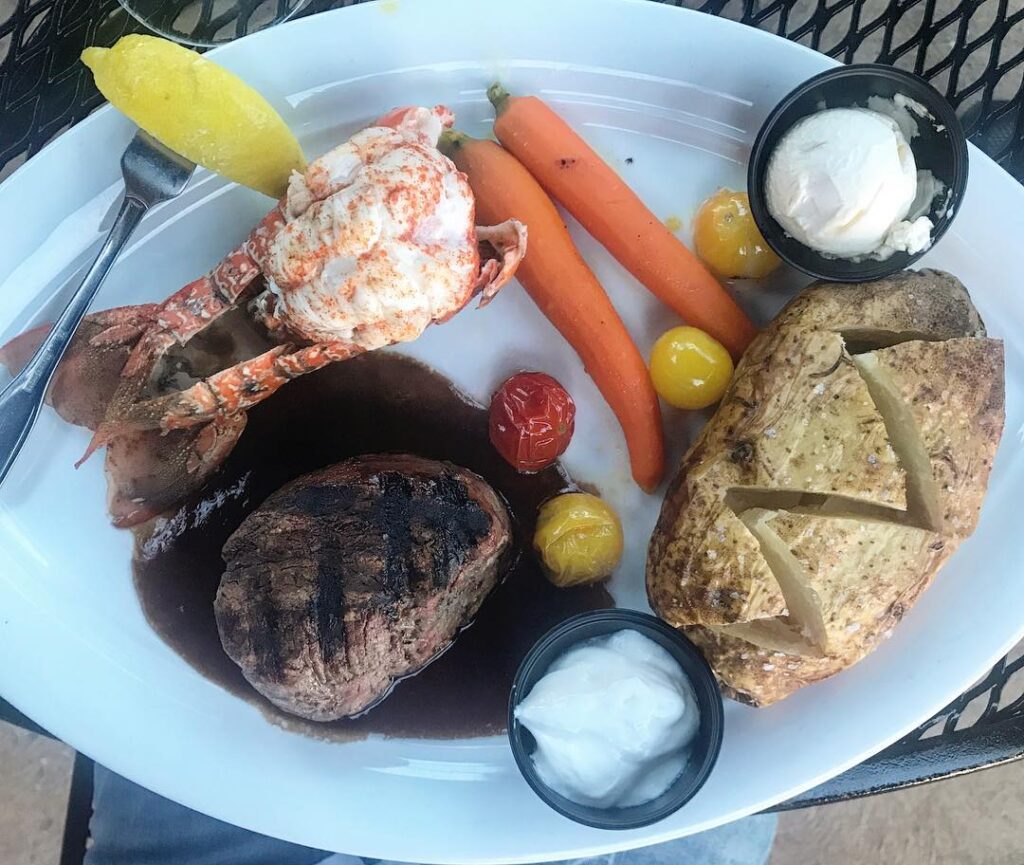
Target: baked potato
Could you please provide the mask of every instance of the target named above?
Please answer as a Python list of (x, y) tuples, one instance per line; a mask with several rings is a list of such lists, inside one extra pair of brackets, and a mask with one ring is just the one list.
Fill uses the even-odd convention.
[(728, 694), (755, 705), (766, 705), (857, 662), (892, 629), (946, 560), (975, 527), (1004, 420), (1003, 347), (988, 337), (964, 286), (949, 274), (925, 270), (861, 285), (814, 284), (793, 300), (747, 350), (717, 411), (686, 456), (668, 492), (649, 547), (646, 584), (653, 609), (702, 648)]

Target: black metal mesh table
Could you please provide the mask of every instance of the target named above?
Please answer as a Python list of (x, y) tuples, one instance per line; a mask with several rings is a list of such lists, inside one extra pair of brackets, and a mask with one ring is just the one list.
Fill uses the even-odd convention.
[[(848, 62), (881, 62), (914, 71), (930, 80), (957, 108), (972, 139), (1020, 180), (1024, 172), (1024, 0), (803, 0), (670, 0), (675, 5), (699, 9), (771, 31)], [(86, 45), (110, 45), (120, 36), (143, 28), (113, 0), (0, 0), (0, 177), (104, 102), (77, 57)], [(980, 682), (936, 716), (878, 756), (783, 806), (788, 808), (853, 797), (955, 775), (1024, 756), (1024, 647), (1018, 647)], [(246, 32), (298, 0), (242, 0), (238, 4), (209, 0), (164, 0), (159, 26), (184, 30), (200, 41), (215, 41)], [(312, 0), (298, 14), (309, 14), (360, 0)]]

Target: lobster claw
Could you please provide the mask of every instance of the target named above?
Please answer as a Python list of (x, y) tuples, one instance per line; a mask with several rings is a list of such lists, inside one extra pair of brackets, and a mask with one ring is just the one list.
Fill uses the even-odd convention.
[[(85, 455), (79, 464), (101, 446), (107, 445), (108, 506), (115, 525), (123, 527), (133, 526), (164, 511), (201, 486), (229, 454), (245, 427), (245, 414), (219, 416), (204, 425), (163, 434), (160, 430), (120, 428), (103, 420), (116, 393), (125, 386), (121, 372), (139, 336), (150, 326), (156, 305), (146, 304), (87, 315), (69, 346), (48, 391), (47, 402), (69, 423), (96, 431)], [(0, 348), (0, 361), (13, 375), (25, 365), (50, 329), (49, 323), (22, 334)]]
[(108, 480), (108, 508), (115, 526), (123, 528), (134, 526), (166, 511), (200, 488), (234, 448), (246, 425), (245, 413), (217, 417), (202, 426), (162, 433), (157, 430), (133, 430), (111, 437), (106, 444), (106, 469)]
[[(510, 219), (494, 226), (477, 226), (476, 233), (478, 242), (482, 248), (481, 270), (473, 287), (473, 293), (480, 293), (479, 307), (485, 307), (513, 276), (526, 253), (527, 245), (527, 227), (516, 219)], [(495, 252), (498, 257), (483, 257), (483, 253), (491, 251)]]

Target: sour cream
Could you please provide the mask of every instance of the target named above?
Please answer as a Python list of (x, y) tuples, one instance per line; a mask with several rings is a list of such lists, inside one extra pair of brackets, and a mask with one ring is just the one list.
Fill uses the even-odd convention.
[(558, 658), (515, 710), (516, 718), (534, 737), (538, 745), (532, 757), (538, 776), (549, 787), (574, 802), (601, 808), (636, 806), (657, 798), (671, 786), (689, 759), (689, 746), (699, 727), (699, 713), (694, 692), (683, 670), (669, 652), (636, 630), (624, 629), (608, 636), (584, 642)]
[[(783, 137), (770, 158), (766, 181), (768, 211), (789, 235), (810, 248), (835, 257), (850, 258), (868, 257), (885, 258), (899, 249), (914, 254), (930, 245), (932, 224), (926, 216), (913, 212), (918, 196), (919, 177), (910, 140), (916, 128), (898, 121), (903, 117), (863, 108), (825, 109), (800, 120)], [(893, 106), (909, 116), (909, 111), (901, 104)]]

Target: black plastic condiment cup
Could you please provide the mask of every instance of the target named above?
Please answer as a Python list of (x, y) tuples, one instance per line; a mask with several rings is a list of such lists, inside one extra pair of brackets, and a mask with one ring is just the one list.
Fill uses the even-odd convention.
[(787, 234), (771, 215), (767, 206), (765, 184), (769, 161), (781, 138), (801, 119), (822, 109), (854, 106), (866, 108), (868, 98), (874, 96), (890, 99), (899, 93), (921, 104), (935, 120), (920, 117), (912, 112), (920, 133), (910, 142), (918, 170), (930, 170), (948, 191), (937, 197), (928, 214), (933, 223), (931, 249), (948, 229), (963, 198), (968, 176), (968, 149), (962, 127), (951, 105), (929, 84), (914, 74), (879, 64), (861, 64), (835, 68), (811, 78), (787, 95), (770, 113), (755, 140), (748, 166), (748, 193), (752, 214), (767, 243), (785, 261), (794, 267), (817, 278), (843, 282), (860, 282), (880, 279), (908, 267), (926, 253), (927, 249), (912, 255), (905, 252), (895, 252), (883, 261), (870, 258), (856, 261), (822, 255)]
[[(613, 830), (633, 829), (658, 822), (676, 811), (694, 796), (707, 779), (718, 757), (723, 735), (723, 703), (717, 683), (709, 665), (693, 644), (674, 629), (653, 616), (635, 611), (612, 609), (580, 614), (561, 623), (539, 640), (525, 657), (513, 682), (509, 707), (508, 732), (514, 758), (526, 781), (543, 801), (565, 817), (591, 827)], [(700, 715), (699, 729), (690, 745), (690, 759), (667, 791), (649, 802), (636, 806), (617, 808), (599, 808), (574, 802), (551, 789), (538, 777), (532, 757), (536, 742), (528, 730), (515, 717), (516, 707), (557, 658), (583, 641), (611, 634), (622, 630), (634, 630), (651, 639), (667, 650), (679, 664), (692, 686)]]

